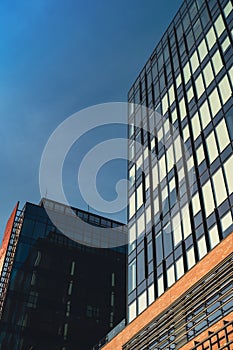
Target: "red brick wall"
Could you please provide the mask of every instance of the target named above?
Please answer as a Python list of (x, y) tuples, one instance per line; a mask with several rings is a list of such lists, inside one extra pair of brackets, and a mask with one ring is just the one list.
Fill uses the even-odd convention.
[[(201, 342), (205, 340), (209, 336), (208, 332), (210, 331), (215, 333), (216, 332), (223, 327), (223, 320), (230, 321), (232, 321), (233, 319), (233, 312), (229, 313), (224, 319), (217, 322), (209, 328), (200, 334), (191, 341), (179, 349), (180, 350), (189, 350), (193, 348), (195, 346), (194, 341)], [(229, 334), (229, 341), (232, 340), (233, 340), (233, 332), (230, 336)]]
[(212, 269), (218, 265), (224, 259), (233, 252), (233, 233), (232, 233), (227, 237), (210, 252), (180, 279), (152, 304), (141, 314), (134, 320), (114, 338), (108, 343), (103, 347), (103, 350), (122, 350), (122, 346), (126, 343), (137, 333), (144, 327), (148, 324), (158, 315), (169, 307), (171, 303), (178, 299), (184, 293), (203, 277)]
[(13, 210), (7, 223), (6, 226), (3, 238), (2, 243), (0, 250), (0, 275), (1, 275), (3, 263), (4, 263), (5, 256), (7, 249), (9, 240), (14, 222), (15, 218), (18, 208), (19, 203), (17, 203)]

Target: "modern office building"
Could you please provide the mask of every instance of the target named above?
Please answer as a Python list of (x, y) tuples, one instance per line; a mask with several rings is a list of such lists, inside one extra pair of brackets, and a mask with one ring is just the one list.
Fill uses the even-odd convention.
[[(119, 223), (75, 208), (71, 208), (56, 202), (44, 198), (38, 206), (27, 202), (21, 211), (16, 206), (7, 224), (0, 255), (1, 268), (0, 295), (0, 349), (5, 350), (53, 349), (70, 350), (89, 350), (105, 334), (125, 318), (125, 277), (126, 255), (125, 247), (101, 248), (97, 240), (95, 248), (93, 239), (96, 228), (104, 229), (106, 235), (109, 230), (114, 230), (115, 234), (122, 234), (124, 227)], [(58, 229), (59, 223), (70, 230), (70, 235), (65, 235)], [(81, 244), (77, 235), (82, 236), (85, 244)], [(74, 218), (81, 220), (74, 224)]]
[(233, 270), (232, 266), (233, 248), (233, 102), (232, 94), (233, 82), (233, 6), (231, 0), (185, 0), (130, 90), (128, 95), (129, 107), (129, 233), (127, 310), (128, 325), (102, 349), (106, 350), (179, 349), (233, 349)]

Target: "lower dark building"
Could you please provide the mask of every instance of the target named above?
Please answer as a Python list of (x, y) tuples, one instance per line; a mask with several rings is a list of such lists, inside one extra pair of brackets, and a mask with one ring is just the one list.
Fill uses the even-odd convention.
[[(70, 208), (46, 199), (39, 205), (27, 203), (21, 212), (17, 205), (8, 221), (0, 255), (0, 263), (2, 267), (0, 290), (0, 349), (5, 350), (53, 349), (68, 350), (89, 350), (102, 336), (108, 332), (125, 317), (125, 270), (126, 260), (125, 247), (109, 248), (101, 248), (80, 244), (59, 231), (52, 221), (46, 208), (57, 214), (58, 220), (68, 227), (72, 222), (67, 214)], [(116, 233), (122, 234), (123, 226), (116, 222), (73, 208), (73, 212), (87, 224), (91, 233), (94, 227), (102, 227), (108, 229), (114, 228)]]

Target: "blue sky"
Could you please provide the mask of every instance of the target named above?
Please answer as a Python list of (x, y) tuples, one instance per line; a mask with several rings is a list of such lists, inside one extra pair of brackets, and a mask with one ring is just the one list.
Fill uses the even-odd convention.
[[(23, 0), (2, 0), (0, 4), (0, 115), (1, 119), (0, 130), (1, 169), (0, 176), (0, 239), (1, 239), (7, 219), (15, 203), (19, 200), (22, 208), (25, 201), (39, 202), (40, 198), (38, 175), (41, 156), (47, 140), (56, 127), (70, 115), (86, 107), (106, 102), (126, 101), (128, 91), (181, 4), (182, 0), (165, 0), (161, 1), (151, 0), (70, 0), (66, 1), (56, 0), (27, 1)], [(102, 194), (108, 199), (114, 198), (115, 192), (114, 182), (126, 175), (126, 163), (120, 160), (107, 164), (100, 172), (97, 183)], [(83, 138), (75, 149), (79, 153), (76, 162), (93, 143), (111, 137), (125, 137), (125, 129), (120, 127), (110, 127), (107, 129), (99, 128)], [(72, 205), (87, 209), (86, 203), (79, 196), (72, 172), (71, 157), (67, 162), (65, 187)], [(114, 219), (124, 219), (124, 213), (120, 213)]]

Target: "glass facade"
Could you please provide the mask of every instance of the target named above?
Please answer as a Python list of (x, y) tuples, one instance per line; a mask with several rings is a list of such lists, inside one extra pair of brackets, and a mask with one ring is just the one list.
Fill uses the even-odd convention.
[[(220, 263), (218, 267), (208, 272), (204, 279), (200, 280), (193, 286), (180, 298), (170, 304), (168, 308), (164, 311), (145, 327), (138, 332), (127, 342), (122, 347), (123, 350), (161, 350), (182, 349), (184, 345), (190, 350), (193, 346), (191, 341), (201, 334), (206, 329), (212, 329), (212, 326), (221, 320), (220, 329), (225, 322), (232, 325), (231, 318), (231, 312), (233, 308), (233, 276), (232, 263), (233, 253), (225, 261)], [(224, 343), (224, 338), (222, 341), (223, 349), (232, 350), (233, 339), (229, 337), (229, 343)], [(198, 349), (207, 350), (209, 347), (198, 347)], [(214, 346), (209, 349), (221, 349), (221, 347)], [(205, 345), (211, 345), (206, 340)], [(215, 338), (212, 339), (214, 345)]]
[(128, 322), (130, 322), (179, 279), (233, 230), (233, 180), (230, 172), (233, 167), (233, 101), (232, 97), (233, 79), (233, 6), (230, 0), (193, 0), (184, 2), (161, 40), (130, 90), (128, 95), (129, 107), (129, 171), (129, 213), (128, 286)]
[[(101, 249), (79, 244), (61, 233), (51, 221), (44, 207), (48, 207), (52, 210), (59, 212), (59, 218), (68, 224), (70, 208), (52, 201), (46, 200), (39, 206), (27, 202), (22, 212), (16, 218), (8, 241), (8, 246), (1, 274), (0, 297), (1, 302), (0, 329), (0, 349), (10, 349), (14, 350), (27, 349), (62, 349), (89, 350), (101, 338), (125, 317), (125, 268), (126, 260), (125, 247), (120, 247), (113, 249)], [(90, 233), (94, 225), (105, 227), (116, 227), (121, 224), (96, 215), (72, 208), (78, 216), (90, 224)]]

